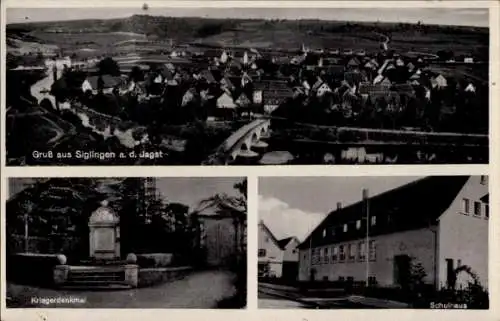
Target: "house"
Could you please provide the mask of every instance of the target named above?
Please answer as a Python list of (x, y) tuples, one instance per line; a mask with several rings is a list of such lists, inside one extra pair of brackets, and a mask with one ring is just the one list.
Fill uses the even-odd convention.
[(235, 89), (235, 87), (232, 81), (227, 76), (223, 78), (222, 78), (220, 82), (222, 90), (223, 89), (227, 89), (231, 91)]
[(252, 79), (245, 71), (241, 77), (241, 88), (243, 88), (248, 84), (252, 82)]
[(282, 278), (287, 280), (294, 281), (298, 280), (299, 256), (299, 252), (297, 248), (301, 242), (295, 237), (288, 237), (278, 241), (279, 245), (283, 250)]
[(221, 96), (220, 95), (218, 99), (216, 104), (218, 108), (233, 109), (237, 107), (237, 106), (234, 101), (230, 94), (226, 91), (224, 92), (223, 92)]
[(103, 93), (111, 93), (115, 87), (120, 84), (120, 78), (109, 75), (103, 75), (101, 76), (95, 76), (87, 77), (84, 81), (81, 86), (83, 92), (91, 91), (93, 94), (97, 94), (99, 89), (102, 89)]
[(292, 89), (288, 88), (270, 88), (265, 90), (264, 89), (262, 94), (263, 98), (263, 105), (265, 113), (272, 113), (276, 109), (283, 103), (289, 99), (293, 97), (294, 94)]
[(216, 82), (215, 78), (213, 74), (210, 70), (203, 70), (200, 74), (200, 78), (205, 80), (208, 84), (212, 84)]
[(412, 267), (418, 264), (423, 268), (426, 274), (423, 281), (437, 289), (443, 287), (466, 286), (472, 277), (466, 273), (458, 273), (457, 268), (469, 266), (483, 287), (488, 288), (488, 235), (489, 205), (488, 176), (433, 176), (420, 179), (369, 198), (367, 189), (360, 193), (360, 201), (344, 208), (340, 208), (330, 213), (299, 246), (299, 280), (337, 280), (366, 281), (384, 287), (399, 287), (409, 278)]
[(262, 90), (254, 90), (253, 95), (253, 103), (256, 104), (260, 104), (264, 101), (263, 100), (262, 98), (263, 94)]
[(251, 102), (245, 93), (241, 93), (235, 102), (239, 107), (248, 107), (251, 103)]
[(369, 96), (381, 93), (386, 94), (389, 90), (390, 86), (389, 86), (385, 84), (378, 83), (380, 84), (372, 84), (368, 82), (363, 82), (359, 84), (358, 92), (362, 97), (366, 99)]
[(317, 96), (318, 97), (322, 97), (325, 93), (330, 92), (331, 92), (331, 89), (326, 82), (325, 82), (319, 78), (318, 79), (312, 88), (312, 92), (315, 92)]
[(196, 91), (194, 88), (190, 88), (190, 89), (186, 91), (182, 98), (181, 106), (183, 107), (187, 105), (194, 100), (194, 99), (196, 95)]
[(347, 72), (345, 73), (344, 74), (344, 80), (352, 86), (358, 86), (361, 82), (366, 80), (363, 74), (359, 72)]
[(360, 63), (361, 64), (359, 60), (355, 57), (353, 58), (352, 58), (348, 61), (347, 66), (347, 67), (351, 68), (355, 68), (359, 67)]
[(433, 78), (431, 78), (431, 84), (432, 88), (442, 89), (446, 87), (447, 87), (447, 81), (445, 77), (443, 75), (439, 74), (439, 75)]
[(258, 277), (268, 277), (285, 278), (291, 280), (296, 280), (298, 275), (298, 252), (297, 247), (300, 243), (296, 237), (290, 237), (280, 240), (277, 239), (263, 221), (261, 220), (259, 224), (258, 245)]
[(466, 92), (476, 92), (476, 90), (475, 86), (471, 83), (470, 82), (464, 90)]

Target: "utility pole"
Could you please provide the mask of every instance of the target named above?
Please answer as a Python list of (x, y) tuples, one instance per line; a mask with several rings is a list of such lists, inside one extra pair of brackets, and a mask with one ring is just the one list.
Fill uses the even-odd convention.
[(24, 215), (24, 252), (27, 253), (29, 252), (29, 237), (28, 226), (29, 214), (26, 212)]
[(363, 201), (366, 218), (366, 271), (366, 285), (368, 288), (369, 284), (369, 280), (370, 266), (369, 261), (370, 257), (369, 236), (369, 229), (370, 221), (369, 210), (368, 189), (363, 189)]
[(311, 281), (312, 274), (312, 242), (313, 228), (311, 227), (310, 226), (309, 244), (309, 278), (311, 282), (312, 280)]

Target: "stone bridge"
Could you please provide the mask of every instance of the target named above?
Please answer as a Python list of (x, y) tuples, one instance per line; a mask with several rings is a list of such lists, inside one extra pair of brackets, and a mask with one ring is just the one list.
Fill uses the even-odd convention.
[(259, 157), (259, 151), (264, 150), (268, 145), (263, 140), (269, 138), (271, 121), (268, 119), (257, 119), (243, 126), (226, 139), (204, 163), (206, 165), (228, 165), (234, 163), (238, 157), (244, 158)]

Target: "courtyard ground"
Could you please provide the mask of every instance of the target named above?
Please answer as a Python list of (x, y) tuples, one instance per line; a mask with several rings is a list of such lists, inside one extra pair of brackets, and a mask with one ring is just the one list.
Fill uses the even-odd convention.
[[(60, 290), (32, 287), (9, 283), (7, 287), (7, 307), (27, 307), (52, 308), (57, 307), (70, 308), (199, 308), (215, 308), (218, 302), (235, 294), (236, 290), (233, 285), (234, 275), (227, 271), (204, 271), (190, 274), (183, 279), (151, 287), (125, 290), (107, 291), (82, 291)], [(36, 304), (31, 302), (33, 298), (75, 298), (84, 302), (69, 304)]]

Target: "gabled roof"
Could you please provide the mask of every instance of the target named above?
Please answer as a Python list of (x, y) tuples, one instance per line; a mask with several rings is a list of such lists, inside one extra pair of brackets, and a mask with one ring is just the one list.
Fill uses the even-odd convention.
[[(370, 235), (374, 236), (428, 227), (437, 223), (438, 219), (449, 207), (468, 180), (470, 176), (430, 176), (407, 184), (397, 188), (369, 198), (369, 213), (370, 217), (376, 216), (376, 225), (370, 227)], [(366, 215), (365, 203), (362, 201), (332, 212), (331, 212), (301, 244), (298, 248), (307, 248), (312, 235), (313, 246), (318, 246), (363, 238), (366, 232), (366, 227), (364, 219)], [(356, 229), (356, 220), (360, 220), (363, 222), (360, 229)], [(342, 229), (344, 224), (348, 224), (348, 232), (344, 233)], [(326, 230), (326, 237), (323, 237), (323, 230)]]
[(284, 246), (283, 248), (280, 244), (280, 242), (274, 235), (263, 221), (262, 220), (259, 222), (259, 226), (263, 228), (266, 233), (281, 250), (284, 250)]
[(292, 237), (288, 237), (280, 240), (278, 242), (279, 246), (283, 249), (286, 249), (286, 246), (293, 240), (297, 238), (293, 236)]
[(203, 70), (200, 75), (201, 77), (201, 78), (205, 79), (208, 83), (212, 83), (216, 81), (214, 76), (212, 72), (209, 70)]
[(355, 57), (353, 58), (352, 58), (348, 61), (347, 66), (358, 66), (360, 65), (360, 61)]

